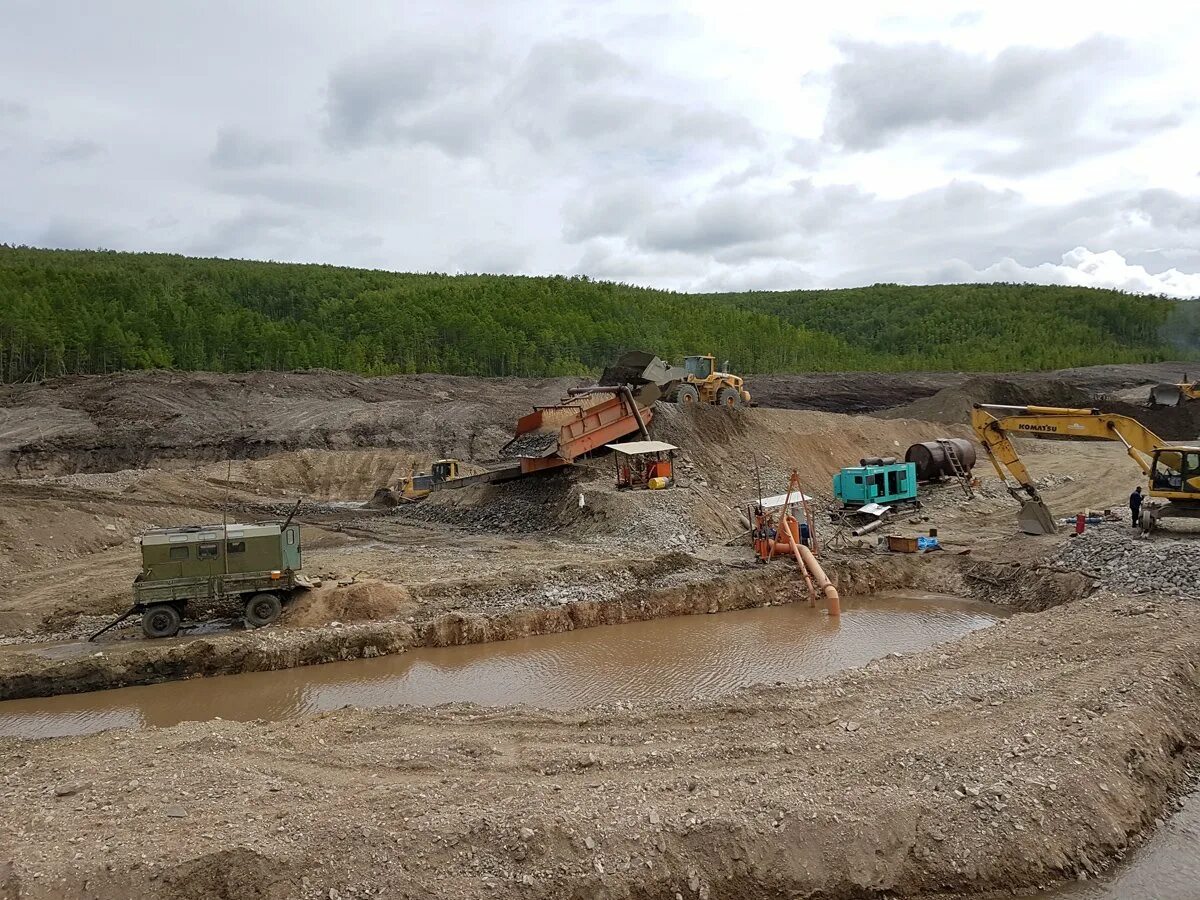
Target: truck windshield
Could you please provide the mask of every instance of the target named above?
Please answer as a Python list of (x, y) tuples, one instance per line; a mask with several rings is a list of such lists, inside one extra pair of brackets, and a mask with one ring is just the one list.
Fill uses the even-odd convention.
[(685, 361), (685, 369), (689, 374), (699, 378), (708, 378), (712, 373), (712, 368), (713, 360), (706, 357), (694, 356), (692, 357), (687, 357)]

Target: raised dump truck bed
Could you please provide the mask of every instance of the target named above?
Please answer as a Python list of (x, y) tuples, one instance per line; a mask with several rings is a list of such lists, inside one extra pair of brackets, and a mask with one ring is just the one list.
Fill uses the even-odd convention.
[(501, 455), (521, 459), (522, 472), (526, 474), (569, 464), (579, 457), (623, 437), (640, 432), (646, 437), (646, 429), (652, 417), (652, 409), (640, 407), (628, 386), (598, 386), (571, 390), (571, 397), (556, 405), (535, 407), (534, 411), (518, 420), (515, 437), (501, 451)]

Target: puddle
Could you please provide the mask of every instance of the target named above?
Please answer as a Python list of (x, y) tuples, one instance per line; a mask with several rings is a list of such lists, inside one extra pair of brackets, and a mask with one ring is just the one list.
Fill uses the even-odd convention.
[(1031, 896), (1026, 900), (1133, 900), (1139, 898), (1158, 900), (1195, 900), (1200, 894), (1200, 793), (1193, 793), (1185, 799), (1182, 809), (1166, 822), (1158, 826), (1153, 835), (1121, 865), (1106, 877), (1089, 882), (1076, 882), (1053, 891)]
[(168, 726), (197, 719), (274, 720), (350, 706), (372, 708), (468, 701), (487, 706), (525, 705), (564, 710), (615, 701), (681, 701), (718, 696), (748, 685), (798, 682), (860, 665), (893, 652), (910, 653), (995, 623), (1001, 612), (987, 605), (927, 594), (890, 594), (844, 602), (840, 621), (801, 604), (606, 626), (503, 642), (443, 648), (422, 648), (398, 655), (324, 665), (0, 703), (0, 735), (28, 737), (79, 735), (119, 727)]

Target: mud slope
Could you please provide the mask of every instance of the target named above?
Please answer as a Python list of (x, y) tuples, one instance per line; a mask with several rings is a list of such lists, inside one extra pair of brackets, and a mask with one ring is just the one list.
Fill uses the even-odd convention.
[(180, 460), (194, 462), (261, 457), (284, 450), (307, 448), (406, 447), (426, 454), (471, 456), (493, 452), (511, 437), (511, 424), (535, 403), (555, 402), (575, 380), (491, 379), (422, 375), (370, 379), (348, 374), (322, 371), (226, 375), (149, 371), (62, 378), (35, 385), (11, 385), (0, 388), (0, 472), (25, 474), (107, 471)]

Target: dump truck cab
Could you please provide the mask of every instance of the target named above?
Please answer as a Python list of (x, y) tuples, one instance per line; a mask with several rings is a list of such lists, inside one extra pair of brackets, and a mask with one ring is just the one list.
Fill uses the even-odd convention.
[(150, 530), (140, 538), (142, 569), (133, 583), (133, 612), (142, 611), (143, 630), (148, 637), (167, 637), (176, 633), (189, 605), (213, 605), (230, 600), (243, 602), (246, 625), (257, 628), (275, 621), (297, 587), (308, 587), (301, 573), (302, 559), (299, 524), (283, 523), (188, 526)]

